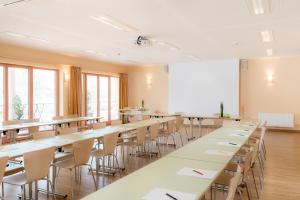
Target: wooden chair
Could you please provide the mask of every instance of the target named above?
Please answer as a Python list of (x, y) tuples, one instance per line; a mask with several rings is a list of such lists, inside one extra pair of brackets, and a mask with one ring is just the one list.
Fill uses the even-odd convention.
[(122, 121), (120, 120), (112, 120), (111, 122), (111, 126), (120, 125), (122, 124)]
[(54, 132), (56, 131), (50, 130), (46, 131), (34, 132), (32, 133), (33, 139), (33, 140), (37, 140), (46, 138), (55, 137), (56, 133)]
[(187, 139), (188, 137), (188, 133), (186, 127), (184, 127), (184, 121), (183, 117), (179, 116), (177, 118), (176, 116), (175, 129), (175, 133), (178, 133), (180, 137), (181, 143), (182, 147), (183, 146), (183, 142), (182, 133), (180, 131), (184, 128), (185, 128), (185, 132)]
[(4, 177), (7, 164), (9, 157), (7, 156), (2, 156), (4, 157), (0, 157), (0, 182), (2, 186), (2, 198), (0, 199), (4, 199), (4, 186), (2, 180), (3, 182), (3, 177)]
[(106, 122), (100, 122), (92, 124), (92, 129), (95, 129), (93, 130), (98, 129), (105, 128), (106, 126)]
[(159, 136), (166, 139), (166, 143), (168, 143), (168, 141), (169, 137), (173, 137), (172, 138), (175, 148), (177, 147), (176, 143), (175, 134), (175, 124), (176, 120), (171, 120), (167, 122), (167, 129), (162, 129), (159, 134)]
[[(103, 145), (103, 149), (99, 149), (95, 150), (92, 154), (93, 157), (95, 157), (96, 163), (96, 170), (97, 174), (99, 173), (100, 159), (102, 162), (102, 166), (101, 164), (103, 176), (103, 186), (104, 184), (104, 175), (106, 171), (105, 160), (107, 158), (108, 168), (110, 168), (114, 167), (114, 162), (115, 160), (118, 168), (119, 169), (120, 168), (119, 165), (117, 158), (115, 154), (115, 150), (117, 146), (119, 132), (115, 132), (117, 133), (108, 134), (104, 135), (102, 139)], [(111, 157), (113, 158), (113, 166), (111, 167), (109, 162)]]
[(61, 128), (57, 130), (59, 135), (65, 135), (78, 132), (78, 128), (76, 127), (64, 127), (66, 128)]
[(157, 146), (158, 152), (158, 153), (161, 157), (161, 153), (160, 148), (158, 143), (160, 130), (160, 124), (158, 123), (151, 125), (149, 129), (149, 134), (147, 138), (147, 142), (150, 143), (150, 160), (151, 158), (153, 143)]
[(39, 198), (38, 197), (38, 181), (41, 180), (46, 180), (50, 185), (52, 189), (53, 194), (55, 192), (54, 191), (52, 183), (50, 179), (48, 179), (48, 175), (49, 169), (54, 157), (55, 147), (49, 147), (51, 148), (47, 148), (23, 154), (25, 171), (24, 173), (20, 173), (6, 177), (4, 179), (3, 183), (12, 185), (21, 186), (22, 192), (22, 199), (24, 200), (27, 198), (26, 195), (26, 185), (29, 185), (29, 197), (31, 200), (32, 196), (32, 183), (35, 183), (35, 199)]
[[(84, 166), (88, 166), (90, 171), (92, 172), (92, 168), (90, 164), (88, 164), (89, 159), (92, 151), (94, 140), (92, 139), (86, 139), (88, 140), (84, 140), (76, 142), (72, 144), (73, 150), (73, 157), (69, 159), (54, 163), (54, 166), (59, 168), (60, 169), (66, 169), (70, 172), (71, 190), (71, 199), (73, 199), (74, 195), (74, 188), (73, 173), (75, 170), (75, 174), (76, 172), (76, 168), (79, 168), (79, 182), (81, 182), (81, 167)], [(95, 187), (96, 191), (97, 189), (97, 183), (96, 181), (93, 172), (92, 174), (91, 172)], [(75, 176), (76, 180), (77, 180), (76, 173)]]
[[(132, 134), (135, 134), (135, 137), (133, 137), (127, 141), (125, 140), (123, 144), (125, 146), (127, 146), (133, 148), (137, 148), (137, 151), (140, 152), (144, 151), (145, 149), (145, 144), (147, 132), (148, 132), (147, 127), (143, 127), (136, 129), (136, 131)], [(137, 155), (137, 153), (134, 154)], [(124, 163), (124, 158), (123, 161)], [(123, 153), (124, 155), (124, 152)]]
[[(234, 200), (234, 199), (238, 186), (240, 183), (241, 178), (242, 174), (242, 169), (238, 164), (237, 169), (237, 171), (234, 176), (230, 181), (228, 192), (226, 200)], [(240, 191), (239, 194), (241, 195)]]

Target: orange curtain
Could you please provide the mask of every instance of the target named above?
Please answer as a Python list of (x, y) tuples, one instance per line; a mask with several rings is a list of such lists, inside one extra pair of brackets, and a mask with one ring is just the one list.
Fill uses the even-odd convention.
[(72, 66), (70, 70), (70, 75), (69, 94), (69, 115), (76, 115), (81, 116), (82, 114), (82, 87), (81, 72), (81, 68)]
[(121, 73), (119, 79), (119, 108), (122, 109), (126, 107), (128, 107), (128, 75), (126, 74)]

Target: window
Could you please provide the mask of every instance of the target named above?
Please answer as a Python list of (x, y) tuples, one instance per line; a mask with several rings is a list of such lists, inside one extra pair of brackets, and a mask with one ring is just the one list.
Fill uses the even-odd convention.
[(39, 118), (42, 122), (50, 119), (58, 114), (58, 86), (58, 71), (53, 69), (46, 69), (27, 66), (18, 66), (6, 64), (0, 64), (0, 121), (7, 120), (18, 119)]
[(0, 95), (1, 93), (0, 98), (0, 121), (3, 121), (4, 111), (4, 75), (3, 66), (0, 66)]
[(100, 77), (99, 79), (100, 91), (99, 89), (100, 97), (100, 117), (103, 117), (103, 119), (101, 120), (108, 121), (109, 117), (109, 112), (108, 114), (109, 107), (108, 103), (109, 101), (108, 86), (108, 82), (109, 78), (107, 77)]
[(85, 98), (83, 98), (83, 108), (85, 108), (85, 114), (88, 115), (98, 116), (102, 117), (102, 121), (106, 121), (115, 120), (119, 118), (119, 78), (117, 77), (108, 76), (92, 74), (87, 74), (83, 73), (82, 82), (83, 94)]
[(9, 114), (9, 119), (21, 119), (28, 118), (29, 105), (28, 98), (29, 100), (28, 93), (28, 69), (26, 68), (9, 67), (8, 70), (8, 88), (9, 88), (8, 92)]
[(119, 78), (115, 77), (111, 77), (111, 88), (110, 86), (111, 92), (110, 91), (111, 96), (111, 119), (114, 120), (119, 118)]
[(51, 120), (53, 116), (56, 116), (56, 74), (57, 72), (53, 70), (33, 69), (33, 114), (34, 118), (38, 118), (42, 121), (47, 121)]
[(92, 116), (97, 116), (98, 114), (97, 109), (98, 105), (97, 101), (98, 97), (97, 90), (97, 76), (91, 75), (87, 75), (86, 80), (87, 78), (87, 93), (86, 91), (87, 99), (87, 115)]

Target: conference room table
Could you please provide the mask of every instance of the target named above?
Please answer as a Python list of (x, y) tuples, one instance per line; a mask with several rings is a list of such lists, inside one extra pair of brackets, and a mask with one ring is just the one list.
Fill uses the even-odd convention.
[[(113, 126), (110, 126), (103, 128), (95, 130), (90, 130), (64, 135), (59, 135), (54, 137), (24, 142), (11, 144), (0, 146), (0, 156), (9, 156), (10, 159), (14, 159), (20, 157), (22, 157), (24, 153), (30, 152), (43, 149), (49, 147), (53, 147), (59, 148), (65, 146), (70, 145), (78, 141), (94, 138), (92, 139), (101, 139), (104, 135), (109, 134), (116, 133), (125, 134), (130, 131), (136, 130), (138, 128), (144, 127), (148, 127), (152, 125), (157, 123), (164, 124), (171, 120), (175, 120), (175, 118), (169, 117), (171, 118), (156, 119), (152, 119), (125, 124)], [(55, 178), (56, 170), (53, 166), (52, 177), (54, 186), (55, 188)], [(64, 197), (67, 195), (58, 194)]]
[[(198, 139), (193, 141), (162, 158), (144, 167), (85, 197), (83, 200), (93, 200), (104, 199), (115, 200), (124, 199), (137, 200), (144, 199), (142, 200), (172, 199), (167, 196), (167, 193), (179, 200), (192, 200), (201, 199), (205, 193), (210, 187), (216, 178), (222, 173), (224, 169), (234, 156), (238, 152), (242, 145), (246, 143), (251, 135), (255, 132), (259, 124), (257, 123), (247, 124), (249, 123), (237, 122), (218, 129)], [(194, 169), (202, 174), (195, 173)]]
[(49, 126), (53, 126), (54, 129), (65, 124), (76, 122), (89, 121), (93, 123), (98, 120), (102, 118), (100, 117), (84, 116), (82, 117), (74, 117), (59, 119), (46, 122), (26, 122), (8, 125), (0, 125), (0, 133), (7, 134), (5, 133), (10, 132), (9, 138), (10, 138), (12, 142), (15, 142), (15, 133), (17, 133), (20, 131), (18, 130), (25, 129), (34, 127)]
[(206, 119), (211, 120), (221, 119), (226, 120), (240, 121), (240, 118), (238, 117), (226, 117), (222, 118), (218, 116), (212, 116), (194, 115), (183, 115), (182, 117), (189, 120), (189, 131), (190, 135), (188, 139), (189, 141), (195, 139), (193, 128), (194, 124), (194, 120), (197, 120), (198, 124), (198, 130), (201, 137), (202, 135), (202, 121)]

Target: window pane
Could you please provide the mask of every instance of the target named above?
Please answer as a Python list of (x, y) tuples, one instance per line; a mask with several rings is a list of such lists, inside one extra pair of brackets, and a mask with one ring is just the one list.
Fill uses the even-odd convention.
[(111, 120), (114, 120), (119, 119), (119, 78), (113, 77), (111, 77)]
[(97, 116), (97, 76), (87, 75), (87, 115), (92, 116)]
[(102, 120), (107, 121), (108, 119), (108, 77), (99, 77), (100, 87), (100, 117), (104, 117), (103, 118)]
[(3, 71), (3, 66), (0, 66), (0, 121), (4, 121), (3, 120), (4, 115), (3, 117), (4, 108), (3, 103), (4, 105), (4, 98), (3, 100), (4, 94), (4, 88), (3, 86), (4, 82)]
[(9, 104), (9, 119), (19, 119), (28, 118), (28, 69), (22, 68), (17, 68), (9, 67), (8, 70), (8, 82)]
[(33, 72), (33, 110), (34, 118), (38, 118), (42, 121), (48, 121), (52, 119), (52, 117), (56, 116), (56, 72), (52, 70), (34, 69)]

